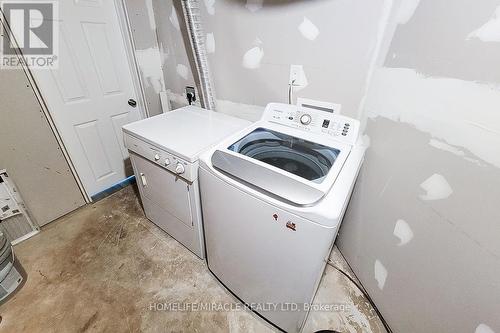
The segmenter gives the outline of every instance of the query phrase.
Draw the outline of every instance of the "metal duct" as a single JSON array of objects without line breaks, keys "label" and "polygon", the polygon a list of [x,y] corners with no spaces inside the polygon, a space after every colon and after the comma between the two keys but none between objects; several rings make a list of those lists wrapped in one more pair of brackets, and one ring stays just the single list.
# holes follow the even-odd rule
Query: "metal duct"
[{"label": "metal duct", "polygon": [[213,87],[206,54],[205,41],[205,35],[201,21],[200,9],[198,0],[182,0],[182,4],[183,12],[194,60],[195,62],[198,73],[200,84],[200,99],[202,107],[209,110],[216,110],[215,96],[215,92]]}]

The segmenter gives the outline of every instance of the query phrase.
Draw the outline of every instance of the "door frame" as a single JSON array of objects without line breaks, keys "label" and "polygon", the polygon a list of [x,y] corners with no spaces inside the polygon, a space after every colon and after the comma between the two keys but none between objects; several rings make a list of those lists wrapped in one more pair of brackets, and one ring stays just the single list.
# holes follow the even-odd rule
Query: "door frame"
[{"label": "door frame", "polygon": [[[29,67],[24,60],[16,39],[13,34],[2,10],[0,8],[0,22],[16,49],[16,54],[19,60],[23,70],[30,84],[35,96],[39,103],[41,110],[45,117],[66,161],[84,199],[87,204],[93,201],[83,184],[70,157],[67,149],[63,142],[61,135],[59,132],[49,109]],[[126,8],[122,0],[114,0],[116,12],[118,19],[121,33],[122,33],[127,58],[135,92],[138,100],[138,106],[142,119],[149,117],[149,111],[147,107],[143,85],[141,78],[140,73],[135,54],[135,46],[132,37],[131,29],[127,15]]]},{"label": "door frame", "polygon": [[127,54],[127,57],[131,71],[134,88],[135,89],[141,114],[143,119],[148,118],[150,115],[148,106],[146,102],[146,97],[144,87],[144,85],[138,64],[135,51],[135,43],[132,36],[132,32],[127,9],[125,4],[125,0],[114,0],[116,10],[121,31],[124,38],[125,49]]}]

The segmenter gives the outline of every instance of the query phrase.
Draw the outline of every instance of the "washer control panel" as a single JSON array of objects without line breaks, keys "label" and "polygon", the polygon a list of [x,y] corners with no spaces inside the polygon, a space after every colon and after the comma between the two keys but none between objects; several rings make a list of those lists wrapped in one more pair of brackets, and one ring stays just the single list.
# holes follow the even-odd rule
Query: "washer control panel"
[{"label": "washer control panel", "polygon": [[358,120],[332,113],[286,104],[270,103],[266,108],[261,119],[310,132],[327,135],[337,140],[352,144],[356,142],[358,138],[360,124]]}]

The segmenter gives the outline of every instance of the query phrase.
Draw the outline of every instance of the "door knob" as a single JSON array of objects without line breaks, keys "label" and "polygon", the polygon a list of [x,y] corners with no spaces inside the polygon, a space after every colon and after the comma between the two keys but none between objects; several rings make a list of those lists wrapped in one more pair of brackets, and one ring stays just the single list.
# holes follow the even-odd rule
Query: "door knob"
[{"label": "door knob", "polygon": [[128,102],[129,105],[135,108],[137,105],[137,104],[136,100],[132,99],[129,99]]}]

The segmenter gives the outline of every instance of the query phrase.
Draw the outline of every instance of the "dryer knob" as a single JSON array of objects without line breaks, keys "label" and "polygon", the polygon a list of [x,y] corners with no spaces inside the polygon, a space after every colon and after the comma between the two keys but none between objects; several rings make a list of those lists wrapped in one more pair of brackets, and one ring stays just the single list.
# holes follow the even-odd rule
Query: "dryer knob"
[{"label": "dryer knob", "polygon": [[181,174],[184,173],[185,169],[183,165],[180,163],[179,162],[176,166],[175,171],[177,174]]},{"label": "dryer knob", "polygon": [[159,154],[155,154],[154,156],[154,160],[157,161],[161,158],[160,157]]},{"label": "dryer knob", "polygon": [[164,162],[165,166],[169,166],[170,164],[170,159],[168,158],[166,158]]}]

